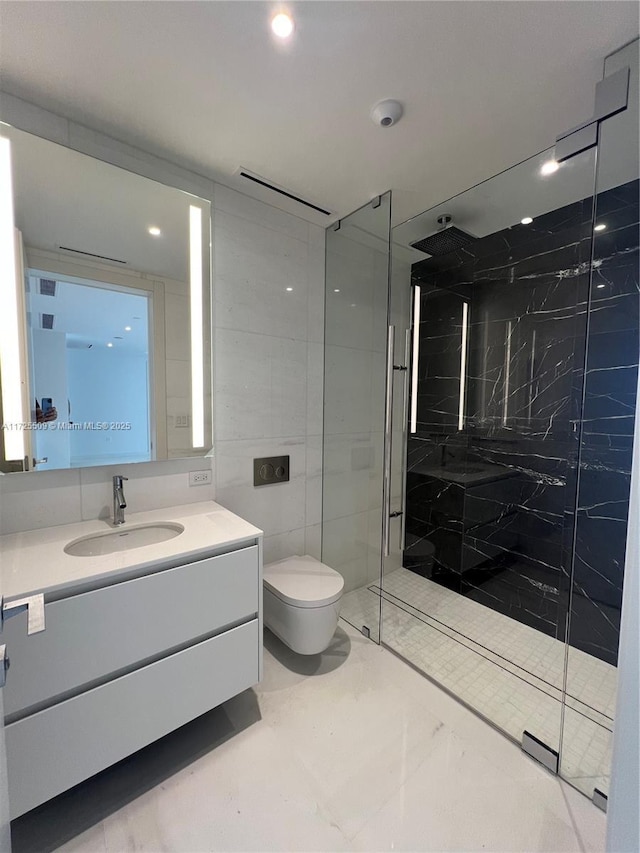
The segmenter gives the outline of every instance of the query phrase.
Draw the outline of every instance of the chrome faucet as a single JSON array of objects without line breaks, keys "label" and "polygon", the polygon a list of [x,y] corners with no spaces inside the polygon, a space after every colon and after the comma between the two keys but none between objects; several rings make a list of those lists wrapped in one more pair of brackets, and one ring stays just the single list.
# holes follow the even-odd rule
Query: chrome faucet
[{"label": "chrome faucet", "polygon": [[113,475],[113,519],[114,525],[125,524],[124,510],[127,505],[125,499],[123,486],[123,482],[129,479],[121,475]]}]

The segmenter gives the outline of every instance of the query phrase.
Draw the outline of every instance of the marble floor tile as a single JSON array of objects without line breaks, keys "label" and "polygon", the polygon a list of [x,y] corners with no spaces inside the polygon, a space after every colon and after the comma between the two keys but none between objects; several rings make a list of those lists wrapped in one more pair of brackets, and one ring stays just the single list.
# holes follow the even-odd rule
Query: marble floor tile
[{"label": "marble floor tile", "polygon": [[[519,779],[506,772],[499,773],[487,759],[454,733],[448,732],[446,738],[408,781],[352,841],[353,849],[366,851],[383,850],[432,851],[528,851],[581,851],[581,843],[570,821],[562,818],[527,786],[521,784]],[[561,784],[556,781],[557,794]]]},{"label": "marble floor tile", "polygon": [[61,853],[85,853],[85,851],[92,851],[92,853],[106,853],[106,841],[104,827],[104,822],[101,822],[82,833],[56,849]]},{"label": "marble floor tile", "polygon": [[13,823],[15,853],[94,853],[236,851],[474,850],[497,851],[604,851],[605,816],[584,798],[523,754],[516,746],[389,651],[369,641],[342,621],[331,645],[321,656],[297,656],[266,631],[265,638],[265,674],[261,684]]},{"label": "marble floor tile", "polygon": [[220,746],[215,752],[215,761],[209,755],[197,761],[105,821],[106,853],[121,853],[125,851],[243,851],[286,850],[315,851],[348,849],[346,839],[333,822],[324,804],[318,801],[306,773],[292,753],[286,749],[268,724],[262,720]]},{"label": "marble floor tile", "polygon": [[285,702],[281,693],[258,694],[262,711],[280,740],[282,751],[294,755],[305,768],[320,799],[324,802],[343,832],[351,838],[394,792],[398,790],[435,746],[441,736],[445,724],[423,703],[406,701],[401,687],[392,681],[377,678],[368,660],[366,641],[357,637],[352,642],[346,633],[339,631],[336,652],[349,648],[349,659],[331,673],[331,677],[308,679],[289,692]]}]

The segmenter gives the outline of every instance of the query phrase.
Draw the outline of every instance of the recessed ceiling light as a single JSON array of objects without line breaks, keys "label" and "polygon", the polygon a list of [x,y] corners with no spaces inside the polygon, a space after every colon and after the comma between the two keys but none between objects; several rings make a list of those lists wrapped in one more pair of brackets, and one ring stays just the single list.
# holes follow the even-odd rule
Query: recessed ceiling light
[{"label": "recessed ceiling light", "polygon": [[605,284],[601,284],[603,283],[597,285],[598,290],[599,289],[601,289],[605,287]]},{"label": "recessed ceiling light", "polygon": [[280,38],[288,38],[294,30],[294,24],[292,18],[288,15],[284,13],[280,13],[275,15],[271,22],[271,27],[274,34]]},{"label": "recessed ceiling light", "polygon": [[107,347],[111,348],[113,347],[113,343],[112,342],[108,342],[107,345]]},{"label": "recessed ceiling light", "polygon": [[335,290],[334,288],[334,293],[339,293],[340,291],[340,289],[336,288]]},{"label": "recessed ceiling light", "polygon": [[594,231],[600,232],[605,230],[607,226],[603,223],[599,223],[594,227]]},{"label": "recessed ceiling light", "polygon": [[132,329],[132,327],[130,326],[125,326],[124,329],[125,331],[130,332]]},{"label": "recessed ceiling light", "polygon": [[291,287],[287,287],[286,290],[288,292],[292,292],[293,290],[293,288]]},{"label": "recessed ceiling light", "polygon": [[356,306],[355,302],[354,304],[353,302],[350,306],[350,307],[355,308]]},{"label": "recessed ceiling light", "polygon": [[148,233],[153,236],[160,236],[161,234],[161,229],[156,226],[152,226],[148,228]]},{"label": "recessed ceiling light", "polygon": [[527,225],[532,223],[533,222],[533,218],[529,216],[522,218],[521,223],[523,225]]},{"label": "recessed ceiling light", "polygon": [[559,168],[559,163],[554,160],[550,160],[545,162],[540,169],[540,173],[543,175],[549,175],[555,173]]}]

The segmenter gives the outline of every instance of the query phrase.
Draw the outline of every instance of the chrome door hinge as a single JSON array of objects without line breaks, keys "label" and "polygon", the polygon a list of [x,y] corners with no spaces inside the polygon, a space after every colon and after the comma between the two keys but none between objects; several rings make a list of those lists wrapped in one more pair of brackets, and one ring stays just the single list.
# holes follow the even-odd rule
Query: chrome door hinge
[{"label": "chrome door hinge", "polygon": [[577,126],[559,135],[556,140],[555,157],[556,162],[562,162],[596,145],[598,141],[598,131],[599,123],[626,109],[628,105],[628,98],[630,71],[630,67],[626,67],[604,78],[596,84],[595,93],[594,113],[591,118]]},{"label": "chrome door hinge", "polygon": [[597,788],[594,788],[592,798],[592,802],[599,808],[606,813],[608,804],[608,798],[606,794],[605,794]]},{"label": "chrome door hinge", "polygon": [[524,752],[544,766],[553,773],[557,775],[559,770],[559,753],[529,732],[524,730],[522,735],[521,748]]},{"label": "chrome door hinge", "polygon": [[35,595],[13,600],[5,603],[4,599],[0,596],[0,630],[1,632],[4,620],[27,610],[27,634],[33,634],[45,631],[45,606],[43,593]]}]

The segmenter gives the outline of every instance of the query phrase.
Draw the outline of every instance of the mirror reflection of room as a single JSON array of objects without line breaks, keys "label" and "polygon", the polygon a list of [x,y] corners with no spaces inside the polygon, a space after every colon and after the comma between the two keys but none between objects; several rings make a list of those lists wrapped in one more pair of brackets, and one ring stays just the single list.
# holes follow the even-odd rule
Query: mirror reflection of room
[{"label": "mirror reflection of room", "polygon": [[[125,291],[98,282],[58,280],[45,271],[29,270],[26,277],[29,363],[33,404],[32,421],[37,421],[36,404],[41,408],[43,426],[33,432],[35,466],[40,470],[108,464],[115,456],[121,462],[142,462],[151,460],[150,382],[149,297],[145,292]],[[46,409],[55,409],[55,419],[46,421]]]},{"label": "mirror reflection of room", "polygon": [[10,150],[15,226],[15,291],[17,339],[14,358],[4,357],[2,383],[17,386],[21,401],[3,420],[31,424],[4,444],[0,468],[4,472],[82,467],[204,455],[211,446],[211,413],[209,291],[209,202],[3,124],[1,134]]}]

